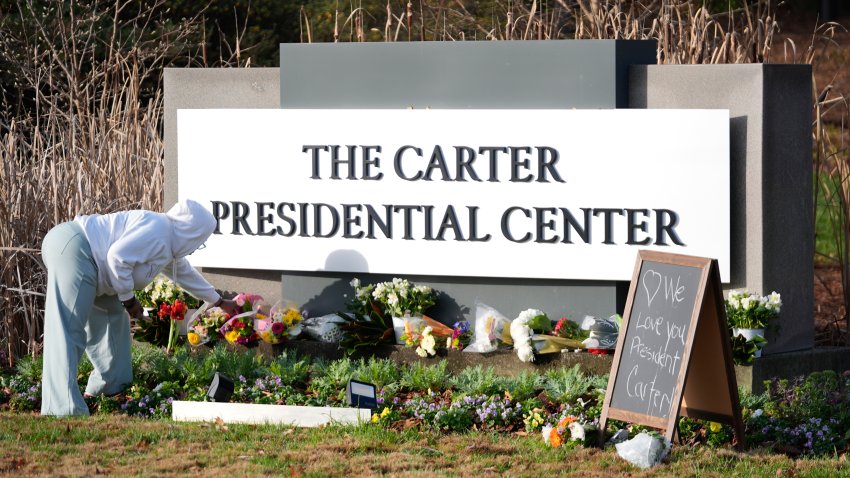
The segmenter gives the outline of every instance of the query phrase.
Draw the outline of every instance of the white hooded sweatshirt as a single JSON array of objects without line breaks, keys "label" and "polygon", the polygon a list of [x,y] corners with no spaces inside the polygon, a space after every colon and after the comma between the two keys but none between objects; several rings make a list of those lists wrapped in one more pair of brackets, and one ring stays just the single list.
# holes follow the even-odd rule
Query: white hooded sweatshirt
[{"label": "white hooded sweatshirt", "polygon": [[133,291],[141,289],[151,283],[157,274],[161,272],[181,286],[195,298],[209,302],[216,302],[220,296],[210,284],[189,263],[185,258],[205,242],[215,229],[216,221],[213,215],[197,202],[188,200],[178,203],[165,214],[142,210],[137,210],[101,215],[78,216],[75,221],[80,224],[89,243],[98,269],[97,295],[117,295],[122,302],[133,297]]}]

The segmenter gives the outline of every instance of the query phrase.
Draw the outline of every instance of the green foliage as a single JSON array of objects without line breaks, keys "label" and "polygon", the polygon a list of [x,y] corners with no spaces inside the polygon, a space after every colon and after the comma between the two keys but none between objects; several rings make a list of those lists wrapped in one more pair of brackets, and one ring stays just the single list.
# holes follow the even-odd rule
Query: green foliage
[{"label": "green foliage", "polygon": [[280,378],[283,383],[287,385],[291,385],[301,383],[306,383],[309,377],[312,367],[310,360],[306,358],[299,358],[295,352],[283,352],[268,363],[265,368],[270,374]]},{"label": "green foliage", "polygon": [[359,312],[346,313],[341,311],[336,313],[347,322],[339,327],[345,333],[344,337],[340,342],[340,346],[349,354],[361,351],[369,351],[382,344],[395,344],[395,337],[391,317],[383,315],[376,310],[371,310],[365,315]]},{"label": "green foliage", "polygon": [[357,363],[351,378],[373,384],[379,389],[389,388],[394,389],[398,389],[402,373],[398,364],[388,359],[383,359],[371,357],[367,359],[362,359]]},{"label": "green foliage", "polygon": [[448,381],[456,391],[463,395],[484,395],[488,396],[502,393],[505,389],[505,379],[497,375],[493,367],[483,367],[480,365],[474,367],[466,368]]},{"label": "green foliage", "polygon": [[262,370],[262,357],[258,356],[251,352],[239,353],[235,353],[227,349],[227,344],[219,343],[207,353],[206,359],[214,370],[229,377],[234,380],[241,376],[251,379],[259,376]]},{"label": "green foliage", "polygon": [[544,377],[536,373],[528,371],[525,371],[519,375],[511,377],[507,377],[504,381],[504,385],[506,389],[510,394],[514,401],[519,402],[523,402],[533,397],[543,389],[546,382]]},{"label": "green foliage", "polygon": [[410,391],[425,391],[431,389],[439,389],[445,384],[448,377],[447,368],[448,363],[444,360],[440,360],[437,364],[428,365],[418,361],[402,368],[402,375],[400,381],[401,386]]},{"label": "green foliage", "polygon": [[357,365],[350,358],[346,357],[329,363],[316,363],[314,369],[314,374],[308,389],[314,392],[322,399],[328,401],[342,401],[345,388],[348,382],[352,377],[356,370]]},{"label": "green foliage", "polygon": [[91,373],[94,370],[93,365],[86,354],[83,354],[80,360],[78,367],[78,371],[77,378],[78,382],[82,387],[86,384]]},{"label": "green foliage", "polygon": [[34,358],[30,356],[25,356],[19,359],[16,366],[17,376],[21,380],[32,383],[41,383],[43,364],[43,356],[40,355]]},{"label": "green foliage", "polygon": [[587,376],[581,371],[579,363],[570,368],[561,368],[548,371],[545,375],[545,384],[544,389],[551,400],[560,403],[572,403],[577,399],[588,393],[591,388],[604,390],[604,386],[601,386],[601,380]]},{"label": "green foliage", "polygon": [[806,377],[799,377],[793,380],[775,379],[766,383],[768,399],[764,401],[762,414],[749,413],[747,423],[750,441],[754,443],[774,442],[783,446],[793,447],[806,454],[818,454],[831,453],[846,448],[850,439],[850,399],[847,374],[840,378],[834,371],[814,372]]},{"label": "green foliage", "polygon": [[180,374],[180,370],[175,359],[181,353],[179,349],[174,358],[168,356],[163,348],[145,344],[134,347],[134,351],[131,355],[136,382],[151,388],[164,381],[177,380],[181,378]]},{"label": "green foliage", "polygon": [[733,363],[737,365],[751,365],[755,358],[756,352],[764,346],[767,341],[762,337],[758,336],[754,336],[752,340],[748,340],[739,334],[732,337],[731,340],[731,348]]}]

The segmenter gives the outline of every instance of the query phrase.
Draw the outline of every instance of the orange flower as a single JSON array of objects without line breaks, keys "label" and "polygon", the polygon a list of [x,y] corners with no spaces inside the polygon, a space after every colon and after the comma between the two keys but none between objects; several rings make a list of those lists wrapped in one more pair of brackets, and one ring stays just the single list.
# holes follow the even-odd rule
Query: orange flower
[{"label": "orange flower", "polygon": [[553,427],[550,433],[550,443],[551,447],[556,448],[560,446],[563,442],[561,436],[558,432],[558,427]]},{"label": "orange flower", "polygon": [[569,415],[563,419],[558,423],[556,428],[558,428],[567,427],[570,423],[574,422],[578,419],[577,418],[571,415]]}]

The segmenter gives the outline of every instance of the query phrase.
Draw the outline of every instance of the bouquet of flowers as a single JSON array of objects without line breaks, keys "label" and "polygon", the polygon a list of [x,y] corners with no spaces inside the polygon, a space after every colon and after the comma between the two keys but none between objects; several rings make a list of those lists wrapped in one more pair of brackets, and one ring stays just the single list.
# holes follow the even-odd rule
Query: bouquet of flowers
[{"label": "bouquet of flowers", "polygon": [[542,428],[542,434],[544,442],[551,447],[556,448],[562,445],[566,442],[576,442],[583,444],[586,437],[586,427],[577,418],[572,415],[568,415],[557,422],[555,425],[547,425]]},{"label": "bouquet of flowers", "polygon": [[432,333],[433,329],[429,326],[426,326],[419,338],[419,343],[416,352],[418,356],[422,357],[435,356],[436,354],[436,340]]},{"label": "bouquet of flowers", "polygon": [[191,345],[199,345],[215,341],[220,335],[220,328],[232,317],[219,307],[212,307],[200,311],[194,318],[187,333],[187,339]]},{"label": "bouquet of flowers", "polygon": [[528,309],[520,313],[518,317],[511,322],[510,328],[511,340],[519,358],[524,362],[533,362],[536,354],[558,353],[565,349],[577,349],[582,348],[582,344],[577,338],[565,336],[573,334],[569,330],[574,327],[568,319],[564,318],[558,321],[557,331],[552,328],[552,323],[544,312],[537,309]]},{"label": "bouquet of flowers", "polygon": [[260,314],[256,318],[254,323],[255,329],[261,339],[270,344],[277,344],[285,340],[296,337],[301,334],[301,322],[303,319],[303,315],[294,304],[281,305],[280,302],[271,308],[270,316],[266,318]]},{"label": "bouquet of flowers", "polygon": [[153,282],[143,289],[134,293],[136,297],[144,308],[146,317],[142,320],[135,320],[132,326],[134,340],[150,343],[154,345],[167,347],[169,342],[176,341],[176,328],[172,339],[172,325],[175,320],[184,320],[187,309],[196,309],[198,305],[198,300],[191,296],[176,284],[162,275],[158,275]]},{"label": "bouquet of flowers", "polygon": [[551,334],[553,336],[571,339],[582,340],[587,338],[589,334],[585,331],[581,329],[580,325],[576,322],[570,320],[566,317],[562,317],[557,322]]},{"label": "bouquet of flowers", "polygon": [[233,299],[238,306],[242,308],[243,312],[251,312],[257,310],[262,302],[264,300],[262,296],[256,294],[240,293]]},{"label": "bouquet of flowers", "polygon": [[258,337],[251,323],[249,323],[240,313],[240,316],[236,316],[227,321],[220,329],[220,332],[228,342],[243,345],[247,345],[256,341]]},{"label": "bouquet of flowers", "polygon": [[470,324],[466,321],[459,321],[454,324],[451,336],[447,337],[446,348],[450,350],[461,350],[469,344],[471,340]]},{"label": "bouquet of flowers", "polygon": [[470,343],[464,350],[465,352],[482,353],[487,353],[495,351],[502,344],[511,345],[513,342],[510,335],[510,320],[493,307],[476,300],[476,312],[472,338],[470,339]]},{"label": "bouquet of flowers", "polygon": [[255,331],[253,326],[254,318],[262,320],[268,317],[260,312],[263,297],[255,294],[239,293],[233,300],[242,308],[243,313],[233,316],[222,325],[218,332],[229,342],[244,345],[248,345],[258,340],[258,335]]}]

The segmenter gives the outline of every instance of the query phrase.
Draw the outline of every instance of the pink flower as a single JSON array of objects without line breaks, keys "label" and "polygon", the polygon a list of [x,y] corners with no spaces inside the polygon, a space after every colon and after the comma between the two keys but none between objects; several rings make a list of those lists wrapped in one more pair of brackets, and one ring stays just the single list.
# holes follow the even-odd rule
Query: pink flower
[{"label": "pink flower", "polygon": [[246,305],[250,308],[255,304],[259,302],[264,300],[262,296],[256,294],[240,293],[234,299],[237,305],[244,308]]}]

